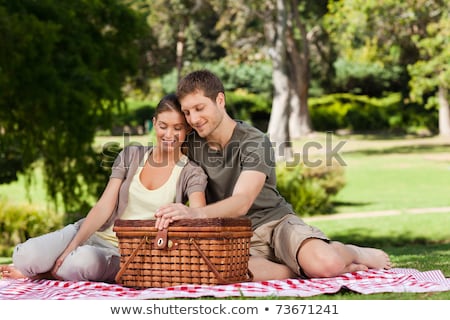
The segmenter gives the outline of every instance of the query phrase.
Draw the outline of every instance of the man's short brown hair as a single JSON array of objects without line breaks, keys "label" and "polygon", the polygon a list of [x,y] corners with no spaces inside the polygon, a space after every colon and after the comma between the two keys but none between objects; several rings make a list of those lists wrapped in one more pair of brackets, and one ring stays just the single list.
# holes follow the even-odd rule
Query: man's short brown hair
[{"label": "man's short brown hair", "polygon": [[208,70],[199,70],[190,73],[180,80],[178,85],[176,94],[179,100],[183,98],[187,95],[198,91],[202,91],[204,95],[214,101],[216,98],[219,92],[225,93],[224,87],[221,81],[215,74]]}]

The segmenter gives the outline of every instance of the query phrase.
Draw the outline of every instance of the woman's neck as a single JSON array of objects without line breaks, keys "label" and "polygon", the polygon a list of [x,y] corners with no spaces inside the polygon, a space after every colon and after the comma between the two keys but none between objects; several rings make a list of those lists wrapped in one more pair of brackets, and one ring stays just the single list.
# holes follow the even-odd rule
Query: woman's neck
[{"label": "woman's neck", "polygon": [[162,164],[166,164],[172,166],[176,164],[180,159],[183,155],[180,149],[175,150],[171,151],[163,150],[159,147],[155,147],[149,157],[153,163],[161,165]]}]

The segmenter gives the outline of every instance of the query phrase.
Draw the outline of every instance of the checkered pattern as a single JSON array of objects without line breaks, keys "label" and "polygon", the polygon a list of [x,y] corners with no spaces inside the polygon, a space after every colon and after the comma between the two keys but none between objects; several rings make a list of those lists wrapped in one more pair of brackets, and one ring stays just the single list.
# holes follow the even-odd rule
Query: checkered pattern
[{"label": "checkered pattern", "polygon": [[159,299],[172,298],[227,297],[235,296],[256,297],[270,296],[287,297],[308,297],[323,294],[330,294],[335,293],[345,288],[357,293],[366,294],[388,292],[427,292],[450,291],[450,278],[445,278],[441,271],[437,270],[422,272],[412,269],[398,269],[386,270],[371,270],[363,272],[348,273],[338,277],[322,279],[289,279],[281,281],[248,282],[229,285],[208,286],[204,285],[185,285],[167,288],[151,288],[143,290],[137,290],[114,284],[87,282],[73,282],[44,280],[34,281],[26,279],[16,280],[0,280],[0,300],[25,299],[55,299],[59,300],[82,299]]}]

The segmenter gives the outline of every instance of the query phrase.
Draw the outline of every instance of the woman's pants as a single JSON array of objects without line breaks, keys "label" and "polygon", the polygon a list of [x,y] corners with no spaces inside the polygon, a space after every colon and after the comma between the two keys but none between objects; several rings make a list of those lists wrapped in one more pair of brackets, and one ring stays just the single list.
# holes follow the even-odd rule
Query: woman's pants
[{"label": "woman's pants", "polygon": [[[120,267],[120,256],[118,248],[94,234],[85,243],[74,250],[66,257],[56,274],[60,279],[71,281],[91,281],[114,282],[114,278]],[[68,225],[60,230],[29,239],[27,241],[16,246],[13,255],[13,265],[26,276],[31,277],[51,271],[57,258],[62,254],[77,232],[83,220],[81,220],[73,224]]]}]

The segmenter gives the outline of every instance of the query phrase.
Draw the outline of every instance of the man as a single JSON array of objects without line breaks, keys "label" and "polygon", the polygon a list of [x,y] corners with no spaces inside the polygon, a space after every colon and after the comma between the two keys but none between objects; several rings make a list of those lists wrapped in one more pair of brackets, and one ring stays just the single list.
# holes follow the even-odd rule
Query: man
[{"label": "man", "polygon": [[227,113],[225,107],[226,102],[223,84],[214,74],[206,70],[191,72],[179,82],[177,95],[187,120],[194,130],[188,137],[188,156],[201,165],[208,175],[208,183],[206,194],[208,206],[200,208],[190,208],[180,204],[172,204],[160,208],[156,214],[157,219],[156,226],[161,229],[168,226],[174,220],[190,218],[238,217],[245,215],[251,219],[254,233],[251,242],[249,268],[256,281],[297,277],[333,277],[344,273],[366,270],[370,268],[381,269],[389,269],[391,265],[389,257],[384,251],[373,248],[365,248],[329,240],[320,230],[307,224],[295,214],[291,206],[279,193],[276,187],[275,163],[272,146],[267,136],[255,128],[245,123],[233,120]]}]

